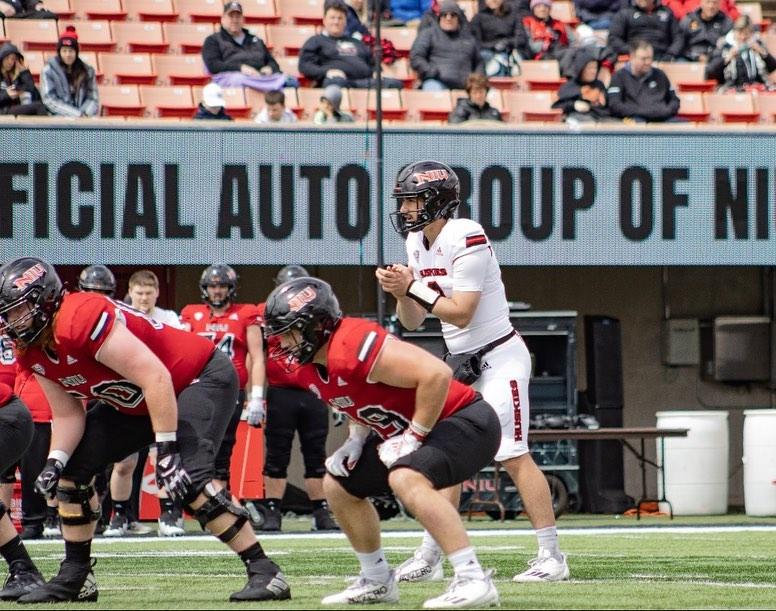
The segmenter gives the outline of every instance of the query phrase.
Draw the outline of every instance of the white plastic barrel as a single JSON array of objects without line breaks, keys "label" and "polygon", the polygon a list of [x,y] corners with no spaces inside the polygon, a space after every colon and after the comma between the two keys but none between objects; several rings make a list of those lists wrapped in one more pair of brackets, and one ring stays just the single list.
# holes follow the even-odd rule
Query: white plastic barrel
[{"label": "white plastic barrel", "polygon": [[[672,503],[674,515],[693,515],[726,514],[728,505],[728,458],[729,448],[728,415],[727,411],[666,411],[656,413],[658,428],[689,428],[687,437],[664,437],[665,498]],[[662,496],[662,482],[658,473],[658,497]],[[657,460],[661,461],[660,446],[661,440],[657,439]],[[668,511],[667,505],[660,510]]]},{"label": "white plastic barrel", "polygon": [[776,516],[776,409],[744,410],[743,454],[745,511],[748,516]]}]

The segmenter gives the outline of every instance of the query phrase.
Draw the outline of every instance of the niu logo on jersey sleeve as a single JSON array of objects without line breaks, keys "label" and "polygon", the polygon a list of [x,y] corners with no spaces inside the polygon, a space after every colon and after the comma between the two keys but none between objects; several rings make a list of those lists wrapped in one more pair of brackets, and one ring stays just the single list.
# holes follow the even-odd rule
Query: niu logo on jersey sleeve
[{"label": "niu logo on jersey sleeve", "polygon": [[24,289],[36,280],[45,276],[46,272],[44,267],[39,262],[24,272],[21,276],[14,281],[14,286],[18,289]]}]

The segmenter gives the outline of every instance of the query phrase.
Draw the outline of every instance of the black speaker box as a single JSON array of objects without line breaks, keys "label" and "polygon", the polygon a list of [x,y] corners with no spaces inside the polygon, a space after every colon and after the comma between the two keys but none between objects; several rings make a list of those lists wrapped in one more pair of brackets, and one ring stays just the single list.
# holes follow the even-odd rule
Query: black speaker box
[{"label": "black speaker box", "polygon": [[605,316],[589,315],[584,317],[587,379],[587,398],[590,403],[599,408],[623,408],[623,388],[622,353],[620,323],[618,319]]}]

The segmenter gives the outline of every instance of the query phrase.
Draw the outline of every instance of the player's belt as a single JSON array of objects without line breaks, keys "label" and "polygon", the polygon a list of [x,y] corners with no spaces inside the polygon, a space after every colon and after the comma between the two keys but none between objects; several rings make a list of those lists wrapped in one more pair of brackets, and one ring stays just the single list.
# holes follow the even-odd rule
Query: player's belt
[{"label": "player's belt", "polygon": [[486,354],[509,340],[513,337],[517,336],[517,332],[514,329],[507,334],[487,344],[481,348],[475,353],[481,358]]}]

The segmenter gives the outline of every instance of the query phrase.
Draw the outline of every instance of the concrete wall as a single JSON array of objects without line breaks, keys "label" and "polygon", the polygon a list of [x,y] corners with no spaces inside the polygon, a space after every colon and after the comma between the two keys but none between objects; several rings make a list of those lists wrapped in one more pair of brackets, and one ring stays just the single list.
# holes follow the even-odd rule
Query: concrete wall
[{"label": "concrete wall", "polygon": [[[741,457],[743,409],[773,406],[775,395],[762,385],[731,385],[702,381],[697,367],[668,367],[661,363],[661,332],[665,302],[669,303],[671,316],[677,318],[712,318],[719,315],[759,315],[768,307],[769,281],[766,270],[754,267],[668,268],[666,290],[663,290],[662,269],[657,267],[582,267],[578,268],[533,267],[529,268],[504,268],[503,273],[509,299],[529,302],[535,310],[577,310],[580,315],[578,330],[578,388],[585,389],[584,330],[581,317],[586,314],[602,314],[621,319],[625,404],[624,426],[655,426],[655,412],[674,409],[724,409],[730,413],[730,504],[743,505]],[[347,313],[375,311],[376,293],[372,269],[320,267],[309,270],[333,284]],[[241,276],[240,300],[261,301],[272,288],[276,267],[237,268]],[[176,307],[197,301],[200,268],[184,267],[176,270]],[[636,461],[626,452],[626,491],[637,498],[640,492],[640,475]],[[289,480],[296,485],[301,485],[301,462],[296,451]],[[335,448],[345,434],[345,427],[332,430],[329,448]],[[656,493],[656,475],[650,469],[649,478],[650,494]],[[654,458],[654,444],[649,444],[649,455]]]}]

